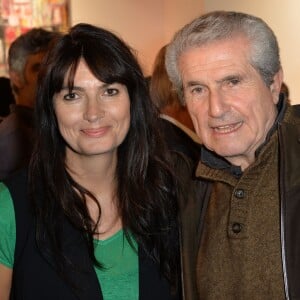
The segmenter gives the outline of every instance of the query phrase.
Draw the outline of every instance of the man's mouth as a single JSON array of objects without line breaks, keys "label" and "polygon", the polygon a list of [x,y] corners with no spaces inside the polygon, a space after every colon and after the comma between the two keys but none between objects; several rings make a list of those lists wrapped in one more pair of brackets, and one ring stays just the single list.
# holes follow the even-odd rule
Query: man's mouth
[{"label": "man's mouth", "polygon": [[211,128],[217,133],[221,134],[225,134],[233,132],[237,130],[242,126],[243,122],[241,121],[239,122],[226,125],[218,126],[212,126]]}]

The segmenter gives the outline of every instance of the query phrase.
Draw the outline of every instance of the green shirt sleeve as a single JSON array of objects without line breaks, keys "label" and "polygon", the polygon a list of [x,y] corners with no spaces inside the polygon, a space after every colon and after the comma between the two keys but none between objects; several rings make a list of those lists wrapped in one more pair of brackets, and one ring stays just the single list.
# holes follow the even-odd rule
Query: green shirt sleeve
[{"label": "green shirt sleeve", "polygon": [[10,268],[13,268],[14,260],[14,255],[16,239],[16,226],[14,208],[12,199],[10,193],[8,189],[4,184],[0,182],[0,263]]}]

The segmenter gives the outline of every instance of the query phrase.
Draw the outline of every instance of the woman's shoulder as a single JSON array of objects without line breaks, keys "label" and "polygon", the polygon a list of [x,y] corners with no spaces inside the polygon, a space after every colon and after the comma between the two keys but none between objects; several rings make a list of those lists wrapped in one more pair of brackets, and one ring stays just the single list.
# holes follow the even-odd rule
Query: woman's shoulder
[{"label": "woman's shoulder", "polygon": [[[1,182],[0,183],[0,213],[1,211],[0,218],[0,224],[2,223],[6,223],[6,219],[9,218],[11,218],[14,214],[14,210],[11,195],[9,190],[5,183]],[[1,224],[0,226],[1,228]]]},{"label": "woman's shoulder", "polygon": [[15,218],[14,207],[9,189],[7,187],[4,183],[0,182],[0,234],[1,238],[0,245],[0,263],[10,268],[13,268],[14,253],[16,234]]},{"label": "woman's shoulder", "polygon": [[29,193],[28,192],[28,188],[27,169],[22,169],[3,181],[3,183],[9,194],[12,200],[17,228],[22,231],[26,229],[30,218],[31,220],[30,207],[30,202],[28,197]]},{"label": "woman's shoulder", "polygon": [[28,184],[27,173],[27,169],[21,169],[9,177],[4,180],[3,181],[4,184],[9,191],[14,202],[15,201],[19,199],[24,199],[26,196],[28,192]]}]

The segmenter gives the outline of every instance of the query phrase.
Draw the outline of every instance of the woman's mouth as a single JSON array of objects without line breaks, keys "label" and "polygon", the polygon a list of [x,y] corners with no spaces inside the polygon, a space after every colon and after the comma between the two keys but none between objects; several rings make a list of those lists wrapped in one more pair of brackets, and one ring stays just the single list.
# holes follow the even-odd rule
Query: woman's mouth
[{"label": "woman's mouth", "polygon": [[109,127],[100,127],[102,128],[88,129],[83,129],[82,132],[86,135],[90,137],[100,137],[102,136],[107,132],[108,128]]}]

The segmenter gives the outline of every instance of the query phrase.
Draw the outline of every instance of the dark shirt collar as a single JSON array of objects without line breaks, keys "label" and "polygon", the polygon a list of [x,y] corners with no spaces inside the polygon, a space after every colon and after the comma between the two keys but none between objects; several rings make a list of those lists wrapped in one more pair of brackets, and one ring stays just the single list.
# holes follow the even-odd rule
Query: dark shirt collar
[{"label": "dark shirt collar", "polygon": [[[222,169],[227,171],[237,178],[243,174],[241,167],[230,164],[227,160],[213,152],[202,146],[201,151],[201,161],[208,166],[215,169]],[[283,94],[280,94],[278,104],[277,103],[278,114],[274,123],[272,127],[268,133],[265,141],[255,152],[255,156],[257,157],[264,145],[267,144],[274,132],[276,131],[278,123],[282,122],[286,109],[287,105]]]}]

